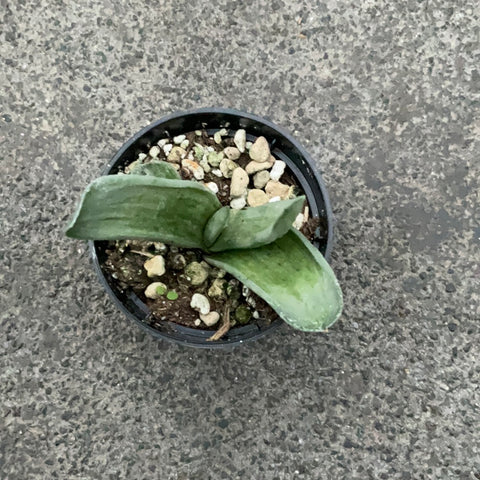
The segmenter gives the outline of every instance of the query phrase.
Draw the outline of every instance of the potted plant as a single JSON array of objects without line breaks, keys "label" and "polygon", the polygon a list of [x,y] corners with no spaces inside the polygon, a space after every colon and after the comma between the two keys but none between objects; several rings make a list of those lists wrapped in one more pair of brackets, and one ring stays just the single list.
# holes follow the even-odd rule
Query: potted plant
[{"label": "potted plant", "polygon": [[198,347],[220,347],[258,338],[281,324],[279,317],[296,329],[304,331],[323,331],[336,321],[342,310],[342,293],[333,272],[322,254],[328,255],[331,248],[332,232],[331,212],[325,188],[307,153],[292,137],[267,120],[248,114],[227,109],[199,109],[168,116],[145,128],[126,143],[113,158],[102,176],[88,186],[67,231],[69,237],[89,240],[93,262],[104,287],[123,312],[155,336]]}]

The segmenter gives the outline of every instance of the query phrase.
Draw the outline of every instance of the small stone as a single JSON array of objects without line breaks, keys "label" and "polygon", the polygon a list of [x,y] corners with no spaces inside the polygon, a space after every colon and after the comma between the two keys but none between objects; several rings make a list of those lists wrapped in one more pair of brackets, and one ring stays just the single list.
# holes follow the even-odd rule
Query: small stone
[{"label": "small stone", "polygon": [[164,283],[160,282],[154,282],[147,286],[147,287],[144,292],[145,296],[148,298],[153,299],[157,299],[163,296],[167,290],[167,286]]},{"label": "small stone", "polygon": [[209,173],[211,171],[211,167],[205,157],[204,159],[200,160],[199,164],[203,169],[205,173]]},{"label": "small stone", "polygon": [[231,160],[237,160],[240,156],[241,154],[237,147],[226,147],[223,151],[226,157]]},{"label": "small stone", "polygon": [[452,283],[447,283],[445,289],[446,292],[448,293],[452,293],[456,292],[456,288],[454,284]]},{"label": "small stone", "polygon": [[274,197],[278,196],[282,199],[286,199],[289,195],[290,191],[290,187],[289,186],[276,181],[270,180],[267,184],[265,188],[266,193],[270,199]]},{"label": "small stone", "polygon": [[212,169],[211,173],[216,176],[221,178],[222,176],[223,178],[223,175],[220,169]]},{"label": "small stone", "polygon": [[149,155],[153,158],[157,158],[160,153],[160,148],[156,145],[155,145],[151,147],[149,151]]},{"label": "small stone", "polygon": [[269,160],[271,155],[269,145],[265,137],[261,136],[256,139],[256,140],[251,147],[249,153],[251,159],[257,162],[261,163],[265,162]]},{"label": "small stone", "polygon": [[199,161],[201,161],[204,157],[205,152],[204,151],[202,147],[197,144],[196,144],[193,148],[195,158]]},{"label": "small stone", "polygon": [[234,136],[234,142],[236,146],[241,153],[245,152],[246,138],[246,131],[243,129],[238,129]]},{"label": "small stone", "polygon": [[299,213],[295,219],[295,220],[293,223],[293,227],[298,230],[299,230],[302,228],[304,221],[304,217],[303,213]]},{"label": "small stone", "polygon": [[243,197],[237,197],[239,198],[234,198],[230,203],[230,207],[233,209],[239,210],[245,207],[246,205],[246,199]]},{"label": "small stone", "polygon": [[199,326],[201,325],[201,321],[200,319],[196,319],[194,322],[195,326]]},{"label": "small stone", "polygon": [[217,131],[214,135],[214,139],[215,143],[220,144],[222,143],[222,139],[221,135],[219,131]]},{"label": "small stone", "polygon": [[267,195],[263,190],[257,189],[253,189],[249,191],[247,198],[248,205],[252,207],[256,207],[268,203],[269,199]]},{"label": "small stone", "polygon": [[247,164],[245,168],[246,172],[250,175],[257,173],[257,172],[271,168],[272,164],[269,161],[261,163],[254,161],[252,161]]},{"label": "small stone", "polygon": [[249,176],[243,168],[239,167],[233,170],[230,187],[230,195],[233,197],[239,197],[245,194],[249,181]]},{"label": "small stone", "polygon": [[189,142],[190,143],[188,139],[183,140],[180,144],[180,147],[185,149],[189,146]]},{"label": "small stone", "polygon": [[246,149],[249,150],[250,150],[253,144],[252,142],[246,142]]},{"label": "small stone", "polygon": [[205,184],[206,188],[208,188],[212,193],[217,194],[219,190],[218,187],[218,185],[214,182],[209,182]]},{"label": "small stone", "polygon": [[198,180],[202,180],[204,177],[204,171],[202,167],[196,162],[193,160],[185,159],[183,160],[182,161],[182,167],[186,168],[193,173],[193,176]]},{"label": "small stone", "polygon": [[451,322],[452,323],[448,323],[448,328],[451,332],[455,332],[457,328],[457,325],[455,323]]},{"label": "small stone", "polygon": [[309,209],[308,205],[306,205],[303,214],[304,219],[303,217],[303,219],[304,223],[308,222],[309,216]]},{"label": "small stone", "polygon": [[252,318],[259,319],[260,316],[258,311],[256,310],[255,310],[252,315],[254,317]]},{"label": "small stone", "polygon": [[178,146],[174,146],[176,147],[173,147],[168,155],[167,160],[170,162],[176,163],[180,163],[182,159],[184,159],[186,155],[186,150]]},{"label": "small stone", "polygon": [[145,159],[146,157],[147,159],[147,155],[144,153],[139,153],[138,156],[137,160],[141,161]]},{"label": "small stone", "polygon": [[219,167],[220,164],[224,157],[223,152],[209,152],[207,158],[208,163],[213,167],[215,168]]},{"label": "small stone", "polygon": [[186,139],[186,135],[183,134],[181,135],[176,136],[173,138],[173,142],[178,145],[179,145]]},{"label": "small stone", "polygon": [[225,178],[231,178],[234,170],[238,168],[238,164],[231,160],[227,159],[224,158],[220,163],[220,169],[222,173]]},{"label": "small stone", "polygon": [[165,261],[162,255],[156,255],[144,262],[144,267],[147,271],[148,277],[160,276],[165,273]]},{"label": "small stone", "polygon": [[278,160],[276,160],[270,172],[270,176],[271,180],[278,181],[279,181],[285,170],[286,164],[285,162]]},{"label": "small stone", "polygon": [[227,136],[228,134],[228,132],[226,128],[223,128],[219,130],[219,134],[223,137],[223,136]]},{"label": "small stone", "polygon": [[207,314],[200,314],[200,319],[208,326],[212,326],[219,322],[220,317],[219,313],[215,311],[212,311]]},{"label": "small stone", "polygon": [[162,148],[168,143],[169,143],[170,140],[166,138],[159,140],[157,143],[158,146]]},{"label": "small stone", "polygon": [[240,305],[235,311],[234,317],[237,322],[241,324],[245,324],[248,323],[251,317],[251,312],[249,308],[244,305]]},{"label": "small stone", "polygon": [[202,136],[202,131],[200,130],[196,130],[195,133],[196,136]]},{"label": "small stone", "polygon": [[226,281],[220,278],[216,278],[212,283],[212,284],[207,292],[209,297],[213,299],[222,299],[226,298]]},{"label": "small stone", "polygon": [[196,293],[192,295],[192,298],[190,304],[190,305],[194,310],[198,311],[203,315],[207,315],[210,311],[210,304],[208,298],[202,294]]},{"label": "small stone", "polygon": [[277,196],[270,198],[269,203],[273,203],[276,202],[281,201],[281,197]]},{"label": "small stone", "polygon": [[165,155],[168,155],[171,151],[173,149],[173,145],[169,143],[165,145],[164,146],[163,148]]},{"label": "small stone", "polygon": [[197,262],[193,262],[185,267],[185,274],[192,285],[197,286],[203,284],[207,280],[208,276],[208,269],[201,264]]},{"label": "small stone", "polygon": [[253,181],[255,188],[260,189],[264,188],[267,183],[270,179],[270,173],[266,170],[262,170],[254,175]]},{"label": "small stone", "polygon": [[163,254],[167,252],[168,250],[168,246],[161,242],[152,242],[152,246],[153,246],[156,252]]}]

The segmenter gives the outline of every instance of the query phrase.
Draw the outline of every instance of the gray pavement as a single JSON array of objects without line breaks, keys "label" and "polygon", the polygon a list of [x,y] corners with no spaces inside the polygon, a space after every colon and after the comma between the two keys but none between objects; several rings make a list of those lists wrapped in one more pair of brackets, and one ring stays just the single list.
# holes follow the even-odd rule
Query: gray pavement
[{"label": "gray pavement", "polygon": [[[480,231],[479,193],[480,79],[479,5],[476,0],[254,1],[43,0],[0,1],[1,110],[0,115],[1,206],[0,335],[0,479],[157,479],[167,480],[266,479],[480,479],[479,403]],[[306,146],[325,176],[337,220],[333,266],[343,286],[346,304],[343,318],[326,334],[303,334],[284,327],[265,340],[228,352],[191,350],[152,339],[120,315],[96,282],[84,244],[63,238],[62,230],[84,186],[97,175],[122,142],[146,124],[172,111],[202,106],[228,106],[267,116],[294,134]]]}]

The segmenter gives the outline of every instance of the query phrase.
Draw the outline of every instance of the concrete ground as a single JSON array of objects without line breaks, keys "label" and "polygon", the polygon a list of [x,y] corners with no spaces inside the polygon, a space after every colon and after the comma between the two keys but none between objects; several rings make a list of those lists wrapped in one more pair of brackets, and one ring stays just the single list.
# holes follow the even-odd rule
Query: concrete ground
[{"label": "concrete ground", "polygon": [[[480,265],[479,184],[480,86],[479,3],[474,0],[347,0],[257,0],[123,1],[1,0],[1,88],[0,137],[1,152],[0,391],[0,479],[266,479],[480,479],[479,304]],[[199,106],[228,106],[267,116],[294,134],[307,147],[325,176],[337,218],[336,241],[332,264],[342,284],[346,303],[342,319],[326,334],[303,334],[284,327],[268,338],[232,351],[196,351],[152,339],[122,317],[98,285],[83,243],[64,238],[62,231],[82,190],[128,137],[163,114]]]}]

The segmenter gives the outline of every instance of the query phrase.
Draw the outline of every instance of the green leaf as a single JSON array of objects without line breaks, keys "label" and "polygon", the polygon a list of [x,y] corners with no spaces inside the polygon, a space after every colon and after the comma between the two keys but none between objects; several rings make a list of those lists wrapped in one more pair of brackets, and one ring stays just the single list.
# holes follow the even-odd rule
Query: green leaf
[{"label": "green leaf", "polygon": [[254,248],[268,244],[284,235],[291,227],[296,217],[303,206],[306,197],[302,196],[291,200],[287,200],[270,203],[257,207],[240,210],[235,210],[228,207],[224,207],[217,211],[207,223],[204,234],[204,242],[209,251],[216,252],[233,249],[241,249]]},{"label": "green leaf", "polygon": [[229,251],[209,255],[205,258],[207,262],[230,273],[270,304],[282,319],[295,328],[304,331],[322,331],[334,323],[340,316],[343,304],[341,289],[331,268],[318,250],[299,233],[291,228],[288,233],[271,244],[254,249]]},{"label": "green leaf", "polygon": [[144,175],[176,180],[181,178],[180,176],[173,166],[167,162],[163,161],[153,160],[151,162],[144,164],[138,164],[130,171],[129,175]]},{"label": "green leaf", "polygon": [[216,196],[198,183],[181,180],[162,179],[151,176],[129,175],[112,175],[98,178],[89,185],[83,194],[80,205],[66,232],[67,236],[74,238],[97,240],[143,239],[162,242],[188,248],[203,248],[203,230],[208,220],[221,206]]}]

